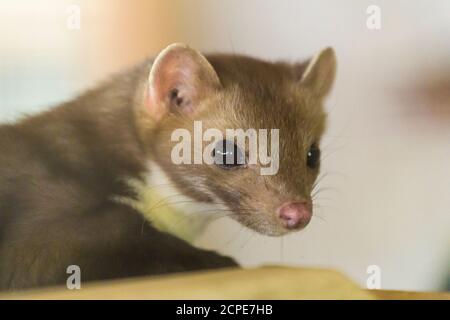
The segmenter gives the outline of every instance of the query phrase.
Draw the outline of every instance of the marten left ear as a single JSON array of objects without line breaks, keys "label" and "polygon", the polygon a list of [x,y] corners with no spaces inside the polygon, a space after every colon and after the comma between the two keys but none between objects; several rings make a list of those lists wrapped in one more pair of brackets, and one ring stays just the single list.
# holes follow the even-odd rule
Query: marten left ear
[{"label": "marten left ear", "polygon": [[329,92],[334,82],[336,70],[336,60],[334,51],[330,46],[320,52],[317,56],[310,60],[303,72],[301,78],[300,83],[304,86],[311,89],[313,93],[320,97],[326,96]]},{"label": "marten left ear", "polygon": [[159,120],[165,115],[169,113],[183,113],[188,114],[194,112],[200,101],[216,90],[221,89],[221,83],[214,69],[203,55],[183,44],[171,44],[158,55],[153,64],[149,76],[147,98],[146,104],[148,109],[154,120]]}]

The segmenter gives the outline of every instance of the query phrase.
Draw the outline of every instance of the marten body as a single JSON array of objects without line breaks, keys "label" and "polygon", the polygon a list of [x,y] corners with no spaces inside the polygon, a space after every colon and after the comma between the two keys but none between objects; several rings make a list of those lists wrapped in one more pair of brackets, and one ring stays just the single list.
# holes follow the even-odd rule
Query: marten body
[{"label": "marten body", "polygon": [[[197,52],[183,46],[176,45],[158,57],[154,64],[150,60],[69,102],[38,115],[26,118],[15,124],[0,125],[0,289],[9,290],[64,283],[68,276],[66,272],[68,265],[80,266],[82,281],[236,266],[233,260],[215,253],[195,248],[173,235],[158,230],[131,206],[116,200],[120,198],[136,199],[136,195],[127,181],[131,179],[144,181],[149,172],[149,161],[156,163],[167,174],[178,190],[194,201],[208,203],[217,201],[210,195],[217,197],[237,216],[242,211],[242,191],[238,200],[236,194],[214,184],[212,178],[201,189],[198,182],[193,188],[194,179],[206,178],[209,173],[197,171],[206,165],[189,167],[189,172],[171,166],[168,152],[170,144],[164,135],[177,126],[187,126],[197,114],[191,111],[209,100],[212,90],[221,90],[219,84],[228,90],[233,86],[243,86],[248,81],[247,95],[254,95],[259,89],[262,98],[273,98],[277,91],[276,82],[294,81],[295,74],[291,65],[264,63],[250,58],[227,56],[212,56],[208,58],[220,80],[210,88],[212,74],[200,74],[190,87],[197,88],[195,94],[176,97],[177,105],[190,110],[180,121],[172,118],[181,111],[157,109],[172,103],[171,97],[165,92],[166,78],[158,80],[165,67],[163,63],[171,52],[191,58],[197,69],[203,68],[205,61],[197,61]],[[304,117],[305,110],[280,112],[317,120],[307,130],[316,143],[324,128],[324,115],[321,107]],[[255,121],[247,126],[256,126],[265,119],[265,126],[271,126],[270,114],[264,115],[261,111],[250,110]],[[295,184],[286,183],[283,190],[291,195]],[[245,184],[235,177],[228,183],[236,183],[237,191]],[[261,223],[262,232],[270,229],[269,222],[258,219]],[[249,217],[243,214],[237,220],[249,226]],[[289,168],[280,167],[279,179],[288,174]],[[308,185],[312,185],[317,173],[307,177]],[[274,189],[274,181],[260,181]],[[303,73],[306,65],[297,65],[296,70]],[[283,123],[276,119],[272,126],[283,127]],[[301,186],[302,191],[305,195],[311,189]],[[209,89],[200,93],[196,85]],[[178,95],[184,94],[185,88],[179,87]],[[294,183],[306,184],[305,177]],[[281,154],[281,161],[292,163]],[[286,120],[287,125],[292,126],[293,120]],[[270,82],[275,82],[269,92]],[[282,150],[287,147],[281,142]]]}]

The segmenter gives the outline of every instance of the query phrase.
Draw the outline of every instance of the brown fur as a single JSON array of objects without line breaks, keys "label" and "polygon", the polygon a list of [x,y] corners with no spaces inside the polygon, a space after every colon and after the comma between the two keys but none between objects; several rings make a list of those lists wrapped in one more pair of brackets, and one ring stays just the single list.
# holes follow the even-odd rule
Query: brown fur
[{"label": "brown fur", "polygon": [[[212,201],[208,195],[211,191],[232,210],[231,216],[248,227],[266,235],[281,235],[289,232],[283,227],[276,214],[276,209],[285,201],[311,201],[311,192],[319,171],[306,168],[306,154],[313,143],[319,144],[325,128],[325,115],[322,104],[324,95],[328,92],[329,88],[319,94],[312,88],[301,84],[300,80],[305,68],[305,64],[292,65],[284,63],[271,63],[243,56],[213,55],[207,57],[220,79],[223,88],[212,93],[197,107],[199,111],[180,116],[168,116],[143,138],[158,162],[183,192],[198,200]],[[172,145],[170,141],[171,132],[178,128],[187,128],[193,134],[193,120],[202,120],[203,129],[216,128],[223,132],[227,129],[267,129],[276,128],[280,130],[280,168],[278,174],[271,176],[260,176],[258,165],[243,169],[225,171],[215,166],[200,165],[173,165],[170,156]]]},{"label": "brown fur", "polygon": [[0,129],[0,289],[15,289],[46,285],[63,284],[67,278],[66,268],[73,263],[81,267],[83,281],[142,275],[184,271],[235,265],[232,260],[208,251],[199,250],[170,235],[159,232],[150,226],[139,213],[130,208],[112,201],[113,196],[131,196],[123,178],[140,176],[145,170],[145,153],[136,131],[133,107],[136,89],[149,73],[149,61],[135,69],[117,76],[112,80],[72,101],[36,116],[27,118],[14,125],[2,125]]},{"label": "brown fur", "polygon": [[[16,124],[0,126],[0,289],[14,289],[63,283],[67,277],[66,270],[68,265],[75,264],[81,267],[83,281],[221,267],[236,265],[233,260],[208,251],[197,249],[172,236],[158,231],[143,220],[142,216],[131,208],[113,201],[114,196],[134,196],[125,182],[126,178],[141,178],[145,174],[147,159],[152,159],[162,166],[182,192],[199,201],[212,201],[205,189],[215,194],[233,210],[235,218],[251,228],[267,234],[283,233],[272,214],[278,204],[287,199],[308,199],[314,181],[318,172],[305,168],[305,154],[312,143],[319,141],[325,126],[325,116],[321,105],[322,97],[306,86],[302,87],[299,80],[307,64],[293,65],[282,63],[270,63],[246,57],[221,55],[210,55],[208,60],[216,71],[222,87],[205,95],[198,95],[200,101],[189,101],[199,110],[187,116],[177,115],[171,112],[156,120],[147,114],[144,101],[152,61],[148,61],[69,102],[36,116],[26,118]],[[280,128],[280,170],[277,175],[264,177],[257,175],[256,168],[240,171],[222,171],[216,167],[202,165],[176,166],[170,162],[170,134],[174,128],[192,128],[192,119],[202,119],[206,128]]]}]

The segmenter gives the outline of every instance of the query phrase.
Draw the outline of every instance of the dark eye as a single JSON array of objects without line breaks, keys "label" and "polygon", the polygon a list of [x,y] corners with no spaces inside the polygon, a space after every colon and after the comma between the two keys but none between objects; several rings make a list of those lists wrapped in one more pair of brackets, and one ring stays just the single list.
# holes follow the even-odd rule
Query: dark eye
[{"label": "dark eye", "polygon": [[307,154],[307,166],[312,169],[317,169],[319,165],[320,159],[320,150],[317,145],[316,143],[312,144]]},{"label": "dark eye", "polygon": [[231,169],[239,167],[245,165],[245,158],[243,153],[239,147],[233,142],[228,140],[222,140],[217,143],[214,150],[213,149],[212,155],[214,159],[214,163],[221,168],[226,169]]}]

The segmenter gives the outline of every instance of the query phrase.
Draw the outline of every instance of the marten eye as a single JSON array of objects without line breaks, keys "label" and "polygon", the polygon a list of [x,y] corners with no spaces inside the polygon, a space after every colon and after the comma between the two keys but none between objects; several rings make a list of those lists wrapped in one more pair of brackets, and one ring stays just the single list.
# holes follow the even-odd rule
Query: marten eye
[{"label": "marten eye", "polygon": [[312,169],[317,169],[318,166],[320,161],[320,150],[316,143],[312,144],[307,154],[307,166]]},{"label": "marten eye", "polygon": [[228,140],[222,140],[217,143],[214,150],[213,149],[212,155],[214,159],[214,163],[221,168],[226,169],[231,169],[239,167],[245,165],[245,157],[243,153],[239,147],[233,142]]}]

